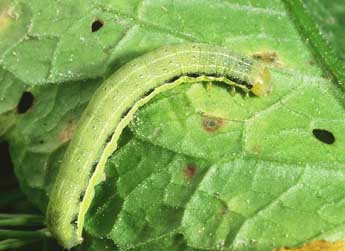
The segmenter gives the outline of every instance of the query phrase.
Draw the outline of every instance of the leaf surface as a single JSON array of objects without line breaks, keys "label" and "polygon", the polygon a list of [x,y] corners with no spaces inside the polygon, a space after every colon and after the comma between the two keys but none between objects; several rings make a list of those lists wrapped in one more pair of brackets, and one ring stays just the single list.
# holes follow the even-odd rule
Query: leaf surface
[{"label": "leaf surface", "polygon": [[[344,131],[344,94],[336,84],[327,79],[315,61],[323,63],[314,52],[304,41],[308,34],[300,34],[300,29],[281,1],[216,0],[167,1],[117,1],[107,0],[85,1],[41,1],[5,0],[0,5],[0,132],[10,143],[12,156],[21,186],[35,204],[44,210],[61,160],[82,112],[95,90],[104,79],[126,62],[148,51],[166,44],[189,42],[199,42],[221,45],[268,63],[272,75],[273,91],[266,97],[245,97],[239,93],[233,95],[223,86],[217,83],[207,87],[203,83],[183,86],[162,94],[140,110],[122,138],[122,148],[111,157],[107,164],[107,180],[97,187],[97,195],[89,212],[85,228],[88,236],[83,246],[84,250],[98,250],[102,247],[109,250],[269,250],[282,247],[301,247],[303,243],[321,239],[333,241],[343,239],[344,206],[342,193],[345,183],[343,169],[345,144]],[[35,101],[26,114],[17,114],[16,108],[24,91],[32,93]],[[343,48],[338,35],[328,35],[338,52]],[[340,34],[341,25],[333,25],[332,34]],[[308,3],[307,7],[317,16],[317,6]],[[340,23],[340,15],[336,15],[336,24]]]}]

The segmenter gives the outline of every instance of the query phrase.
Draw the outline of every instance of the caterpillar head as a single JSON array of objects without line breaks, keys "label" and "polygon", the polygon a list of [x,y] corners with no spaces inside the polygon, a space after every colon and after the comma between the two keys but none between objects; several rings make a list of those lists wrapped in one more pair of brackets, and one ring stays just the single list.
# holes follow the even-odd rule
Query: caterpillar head
[{"label": "caterpillar head", "polygon": [[255,67],[253,72],[251,75],[251,79],[250,83],[252,84],[251,92],[257,96],[265,96],[271,92],[272,90],[271,79],[271,75],[269,70],[267,66],[265,65],[257,65],[259,66]]}]

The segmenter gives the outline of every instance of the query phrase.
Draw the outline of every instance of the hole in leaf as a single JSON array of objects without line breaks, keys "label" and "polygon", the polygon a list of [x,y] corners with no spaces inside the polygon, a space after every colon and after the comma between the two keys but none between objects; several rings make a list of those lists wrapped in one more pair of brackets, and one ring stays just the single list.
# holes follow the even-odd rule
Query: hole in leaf
[{"label": "hole in leaf", "polygon": [[21,97],[17,106],[17,112],[20,114],[26,113],[32,106],[34,101],[34,97],[31,92],[24,92]]},{"label": "hole in leaf", "polygon": [[333,134],[329,131],[324,129],[315,129],[312,131],[314,136],[320,141],[326,144],[333,144],[335,142],[335,138]]},{"label": "hole in leaf", "polygon": [[96,32],[102,28],[104,24],[104,22],[102,20],[98,19],[94,21],[91,26],[91,30],[92,32]]}]

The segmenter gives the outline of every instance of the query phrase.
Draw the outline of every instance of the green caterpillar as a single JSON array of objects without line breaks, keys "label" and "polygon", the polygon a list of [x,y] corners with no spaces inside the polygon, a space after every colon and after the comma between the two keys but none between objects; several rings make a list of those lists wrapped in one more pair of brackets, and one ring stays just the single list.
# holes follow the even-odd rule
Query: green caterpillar
[{"label": "green caterpillar", "polygon": [[85,215],[93,199],[95,186],[105,179],[104,168],[107,159],[117,148],[117,143],[122,131],[131,121],[135,112],[142,106],[151,100],[155,95],[184,83],[194,83],[202,81],[212,82],[214,81],[221,82],[258,96],[266,95],[271,89],[269,69],[264,64],[249,58],[235,54],[227,48],[203,44],[192,44],[185,44],[165,46],[137,58],[123,66],[105,81],[96,92],[82,116],[76,131],[65,155],[54,185],[51,194],[47,212],[47,221],[49,229],[58,241],[66,248],[70,248],[82,242],[82,233]]}]

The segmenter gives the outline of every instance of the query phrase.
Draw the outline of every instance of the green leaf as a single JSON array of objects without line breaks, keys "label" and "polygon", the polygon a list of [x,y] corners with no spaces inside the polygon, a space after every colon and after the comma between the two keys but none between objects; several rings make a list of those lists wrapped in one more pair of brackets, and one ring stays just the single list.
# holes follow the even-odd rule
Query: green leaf
[{"label": "green leaf", "polygon": [[[273,52],[277,55],[274,59],[274,64],[282,64],[299,67],[301,71],[312,74],[320,74],[319,68],[307,63],[312,59],[310,53],[305,48],[287,14],[282,3],[269,1],[233,3],[222,1],[212,4],[211,8],[207,7],[209,2],[203,1],[180,2],[173,4],[168,1],[147,3],[120,1],[98,1],[86,2],[64,0],[64,4],[60,4],[55,1],[46,1],[44,5],[38,0],[29,3],[25,1],[5,1],[1,8],[2,13],[6,13],[5,18],[10,20],[11,24],[0,36],[7,37],[12,28],[23,33],[4,45],[7,49],[1,54],[3,59],[1,64],[9,78],[5,81],[19,82],[18,86],[26,85],[34,87],[18,89],[15,84],[11,84],[11,92],[7,91],[5,95],[9,104],[3,111],[14,109],[24,89],[33,93],[35,101],[28,113],[19,115],[10,113],[10,119],[4,116],[0,120],[5,132],[18,121],[18,125],[8,137],[11,142],[12,156],[15,163],[17,173],[25,190],[32,190],[29,197],[43,208],[46,203],[46,194],[51,182],[45,182],[48,170],[56,170],[64,150],[56,151],[60,143],[56,139],[57,130],[48,130],[44,128],[67,128],[66,121],[61,117],[65,109],[75,110],[73,102],[79,98],[77,90],[69,92],[68,88],[74,89],[73,85],[83,85],[79,88],[98,86],[92,82],[65,82],[60,87],[49,84],[45,87],[35,87],[39,84],[104,76],[105,68],[109,67],[113,71],[127,61],[145,52],[164,44],[188,41],[205,42],[219,44],[233,48],[233,50],[249,55],[265,52]],[[54,44],[58,47],[54,51],[54,56],[48,53],[41,58],[41,52],[35,55],[29,47],[28,51],[31,55],[30,60],[24,59],[28,54],[12,54],[31,43]],[[91,32],[91,24],[97,18],[103,20],[105,25],[96,32]],[[93,53],[100,48],[99,43],[110,45],[106,62],[102,53]],[[53,111],[49,110],[55,98],[66,104],[63,108],[56,107]],[[50,68],[54,77],[47,78],[46,73],[38,74],[40,68]],[[22,66],[9,60],[13,55],[17,57]],[[76,120],[83,109],[71,115],[72,120]],[[87,103],[92,94],[91,90],[82,103]],[[39,146],[39,142],[44,138],[45,145]],[[45,113],[48,119],[38,119]],[[35,71],[28,71],[29,67],[34,67]],[[114,30],[125,30],[120,34]],[[105,17],[113,19],[105,22]],[[66,91],[56,92],[61,88]],[[1,83],[1,87],[9,85]],[[203,22],[198,22],[202,16]],[[92,69],[98,69],[96,74]],[[10,16],[6,15],[10,9]],[[43,44],[43,48],[49,48]],[[90,54],[92,58],[86,58]],[[81,34],[84,39],[80,40]]]},{"label": "green leaf", "polygon": [[99,85],[99,81],[88,81],[90,82],[69,83],[58,85],[53,85],[41,86],[33,88],[31,92],[35,100],[33,106],[28,112],[18,115],[16,126],[9,133],[11,151],[11,155],[14,163],[17,176],[24,190],[29,197],[31,201],[41,209],[44,210],[48,201],[48,194],[53,183],[67,145],[70,140],[77,125],[80,115],[95,89]]},{"label": "green leaf", "polygon": [[[197,249],[264,250],[285,246],[294,246],[312,239],[332,239],[342,233],[341,227],[344,221],[342,194],[345,185],[342,173],[344,144],[341,135],[344,116],[339,105],[339,113],[321,109],[317,104],[328,101],[332,98],[323,85],[312,86],[308,77],[308,89],[303,92],[291,92],[279,102],[261,107],[262,111],[252,103],[261,99],[245,98],[239,94],[233,96],[221,86],[206,88],[202,85],[182,86],[159,96],[140,111],[130,127],[135,136],[109,160],[107,166],[107,181],[100,186],[90,211],[86,229],[90,234],[98,238],[106,236],[122,248],[137,247],[155,242],[169,234],[182,233],[188,245]],[[333,120],[335,124],[331,131],[336,135],[336,144],[328,145],[317,140],[312,133],[313,128]],[[205,130],[203,114],[208,114],[208,118],[221,118],[224,122],[214,131]],[[324,92],[324,99],[316,99],[309,103],[305,101],[318,90]],[[305,109],[295,109],[303,100]],[[331,107],[338,107],[336,102]],[[213,143],[220,137],[220,142]]]},{"label": "green leaf", "polygon": [[[227,46],[238,52],[264,61],[271,67],[273,90],[267,97],[245,97],[238,93],[233,95],[221,85],[206,86],[201,83],[188,86],[182,86],[160,95],[138,112],[135,119],[122,137],[121,148],[108,160],[106,172],[107,180],[97,187],[96,195],[86,220],[86,240],[80,250],[269,250],[285,246],[299,246],[314,239],[344,240],[343,223],[345,219],[343,197],[344,185],[344,93],[336,84],[325,78],[320,66],[328,71],[336,82],[344,80],[343,66],[319,34],[316,25],[299,1],[254,1],[247,0],[131,1],[98,0],[94,1],[52,0],[15,1],[5,0],[0,3],[0,134],[10,141],[12,158],[21,187],[33,202],[44,212],[49,197],[49,193],[65,151],[81,113],[101,81],[129,60],[162,45],[192,41]],[[340,14],[335,16],[336,24],[328,38],[338,52],[342,53],[341,27]],[[34,105],[24,114],[17,114],[16,107],[24,90],[34,95]],[[314,16],[319,5],[306,3]],[[319,21],[324,31],[328,29],[323,17]],[[103,25],[97,30],[92,29],[94,21]],[[330,143],[325,135],[336,140]]]},{"label": "green leaf", "polygon": [[[284,83],[284,86],[273,86],[274,91],[269,97],[259,98],[245,98],[238,94],[233,96],[224,88],[215,85],[210,88],[206,88],[201,85],[194,85],[176,89],[140,111],[132,125],[132,129],[137,136],[165,148],[192,156],[215,160],[222,158],[233,158],[243,154],[258,158],[279,161],[304,163],[323,162],[331,163],[335,161],[341,163],[344,159],[345,142],[343,137],[344,125],[344,110],[342,104],[334,98],[331,84],[320,78],[312,78],[305,75],[301,78],[290,74],[278,72],[272,72],[273,82]],[[336,142],[330,146],[323,143],[313,136],[313,130],[318,128],[329,130],[336,137]],[[218,123],[218,127],[209,129],[205,123],[211,120]],[[320,106],[320,104],[327,104],[327,106]],[[304,150],[307,146],[308,152]],[[332,106],[332,110],[327,108]]]},{"label": "green leaf", "polygon": [[24,84],[19,80],[15,78],[12,74],[5,70],[0,69],[0,79],[1,83],[0,90],[0,101],[1,99],[0,114],[1,114],[9,111],[16,107],[21,95],[21,93],[24,89]]},{"label": "green leaf", "polygon": [[[140,246],[126,249],[130,251],[144,251],[148,250],[163,251],[169,250],[176,251],[197,251],[199,250],[187,246],[186,243],[181,234],[169,234],[171,235],[164,236],[152,242],[147,243]],[[74,250],[81,251],[91,251],[106,250],[110,250],[115,251],[120,250],[112,241],[108,240],[93,238],[87,236],[86,239],[81,246],[78,247]]]},{"label": "green leaf", "polygon": [[320,65],[330,76],[334,82],[338,82],[343,89],[345,85],[345,67],[344,62],[341,62],[327,42],[321,35],[322,34],[312,18],[306,11],[303,4],[302,0],[293,0],[291,1],[285,1],[287,7],[297,27],[301,32],[302,35],[306,40],[309,44],[311,49]]},{"label": "green leaf", "polygon": [[329,41],[333,48],[337,53],[338,56],[344,60],[345,46],[345,30],[343,25],[345,21],[344,17],[345,11],[345,6],[341,0],[330,1],[322,0],[314,0],[312,1],[305,1],[304,3],[306,8],[309,9],[311,14],[316,22],[319,26],[321,30],[324,37]]}]

